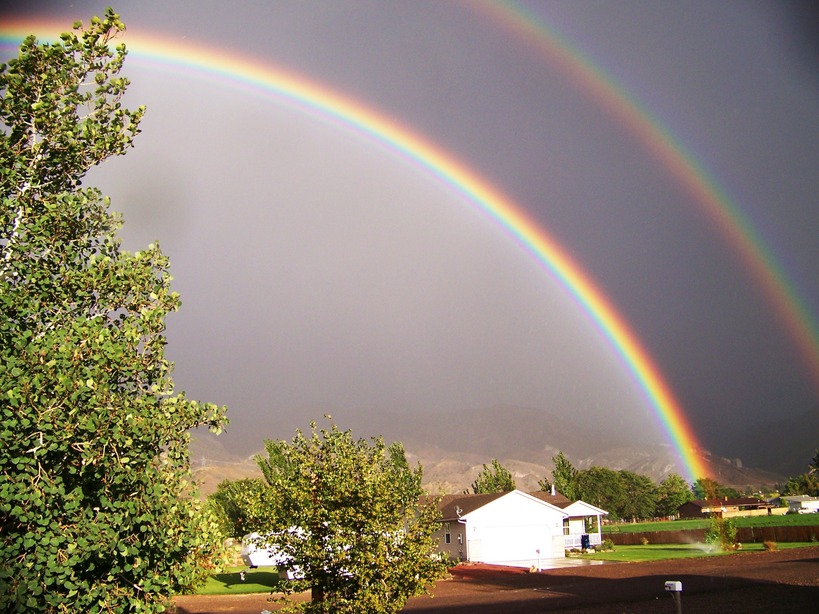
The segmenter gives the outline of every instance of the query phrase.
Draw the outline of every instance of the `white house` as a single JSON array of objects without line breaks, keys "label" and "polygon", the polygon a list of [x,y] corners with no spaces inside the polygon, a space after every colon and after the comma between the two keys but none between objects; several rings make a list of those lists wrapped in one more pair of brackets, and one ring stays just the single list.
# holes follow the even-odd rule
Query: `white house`
[{"label": "white house", "polygon": [[442,526],[438,533],[440,550],[452,557],[465,561],[520,567],[539,566],[541,559],[560,558],[565,556],[563,533],[563,524],[568,515],[557,506],[515,489],[510,492],[470,495],[449,495],[442,498],[439,504],[442,514]]},{"label": "white house", "polygon": [[782,500],[787,502],[788,509],[788,513],[798,513],[802,514],[809,513],[819,513],[819,497],[813,497],[806,495],[795,495],[782,497]]},{"label": "white house", "polygon": [[[580,500],[572,502],[552,488],[551,492],[539,491],[530,494],[535,497],[562,509],[567,515],[563,522],[564,549],[584,548],[584,536],[587,536],[588,541],[585,547],[593,547],[602,544],[602,517],[608,515],[607,511]],[[590,532],[590,524],[593,528]]]}]

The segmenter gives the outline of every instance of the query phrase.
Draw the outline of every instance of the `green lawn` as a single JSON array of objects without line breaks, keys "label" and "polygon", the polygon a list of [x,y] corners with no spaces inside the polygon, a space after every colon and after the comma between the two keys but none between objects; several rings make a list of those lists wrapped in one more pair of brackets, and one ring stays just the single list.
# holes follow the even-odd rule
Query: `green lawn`
[{"label": "green lawn", "polygon": [[[650,544],[635,546],[615,546],[614,551],[589,554],[573,555],[573,557],[595,560],[631,562],[664,560],[682,558],[691,558],[711,556],[719,556],[734,553],[711,549],[709,545],[705,544]],[[815,546],[815,543],[790,542],[777,544],[777,548],[782,549]],[[752,543],[743,545],[741,552],[759,552],[764,550],[763,544]]]},{"label": "green lawn", "polygon": [[283,582],[279,577],[277,571],[255,569],[247,570],[245,574],[245,581],[241,580],[239,572],[246,567],[233,567],[227,569],[222,573],[210,576],[205,584],[195,592],[202,595],[219,594],[223,595],[228,594],[262,593],[279,592]]},{"label": "green lawn", "polygon": [[710,521],[706,519],[683,519],[683,520],[652,522],[629,523],[617,524],[604,524],[602,528],[602,533],[620,533],[645,532],[671,530],[682,530],[708,528]]},{"label": "green lawn", "polygon": [[741,517],[734,519],[736,527],[754,527],[777,526],[815,526],[819,527],[819,514],[787,514],[789,515],[775,516]]},{"label": "green lawn", "polygon": [[[602,533],[610,533],[643,532],[708,528],[710,519],[683,519],[671,521],[612,524],[602,526]],[[756,516],[732,518],[736,527],[796,526],[819,526],[819,514],[790,514],[775,516]]]}]

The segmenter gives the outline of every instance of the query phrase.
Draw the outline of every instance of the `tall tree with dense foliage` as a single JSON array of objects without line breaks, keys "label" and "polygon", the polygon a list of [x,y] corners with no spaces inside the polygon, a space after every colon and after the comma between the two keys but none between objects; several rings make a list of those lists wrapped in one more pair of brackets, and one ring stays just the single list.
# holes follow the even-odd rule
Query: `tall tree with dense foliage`
[{"label": "tall tree with dense foliage", "polygon": [[267,440],[265,455],[256,458],[271,489],[272,511],[268,524],[261,530],[303,575],[303,581],[291,585],[291,591],[311,587],[312,602],[286,604],[290,611],[319,612],[362,612],[383,613],[400,611],[409,597],[423,592],[446,573],[446,561],[434,554],[438,546],[432,535],[440,526],[438,519],[440,514],[434,501],[423,497],[421,467],[409,468],[402,445],[386,446],[381,438],[369,440],[354,439],[349,431],[341,431],[333,424],[330,429],[319,429],[314,422],[308,435],[298,432],[292,441]]},{"label": "tall tree with dense foliage", "polygon": [[654,517],[657,504],[657,486],[649,477],[626,470],[619,470],[619,477],[624,493],[622,507],[618,510],[618,514],[621,518],[631,520],[644,520]]},{"label": "tall tree with dense foliage", "polygon": [[625,500],[626,494],[620,475],[617,471],[605,467],[593,466],[589,468],[578,471],[575,482],[577,486],[577,495],[579,499],[608,511],[610,520],[619,520],[623,518],[623,511],[626,504]]},{"label": "tall tree with dense foliage", "polygon": [[501,465],[497,459],[492,459],[490,467],[484,464],[481,471],[471,486],[472,494],[484,494],[502,492],[510,492],[516,489],[516,484],[511,472]]},{"label": "tall tree with dense foliage", "polygon": [[696,480],[691,489],[695,500],[703,500],[721,498],[735,498],[741,496],[736,489],[722,485],[712,478],[704,477]]},{"label": "tall tree with dense foliage", "polygon": [[556,456],[552,457],[554,468],[552,472],[552,480],[550,483],[547,479],[540,480],[538,484],[540,489],[544,491],[550,491],[553,485],[556,491],[560,493],[570,500],[575,500],[579,499],[576,481],[577,477],[577,470],[561,450]]},{"label": "tall tree with dense foliage", "polygon": [[121,251],[117,233],[120,223],[98,190],[80,187],[87,170],[109,157],[123,154],[132,144],[145,109],[126,110],[119,103],[129,83],[119,75],[126,53],[123,45],[112,48],[112,39],[125,28],[111,9],[84,28],[79,24],[52,44],[39,44],[34,37],[25,38],[18,55],[0,70],[0,348],[0,612],[58,611],[89,612],[161,611],[169,596],[198,582],[213,552],[215,525],[191,495],[187,447],[189,428],[205,425],[218,429],[223,420],[223,409],[191,401],[174,392],[170,363],[164,358],[164,317],[179,306],[178,296],[170,290],[169,262],[156,245],[133,254]]},{"label": "tall tree with dense foliage", "polygon": [[675,473],[671,473],[665,478],[660,483],[657,490],[657,495],[656,516],[661,517],[673,516],[677,514],[680,506],[694,498],[693,494],[688,484],[683,477]]},{"label": "tall tree with dense foliage", "polygon": [[819,496],[819,450],[817,450],[810,464],[806,473],[795,476],[788,479],[786,484],[782,491],[782,495],[798,495]]},{"label": "tall tree with dense foliage", "polygon": [[218,484],[215,492],[207,496],[207,501],[214,509],[220,521],[220,525],[224,534],[234,538],[241,538],[253,532],[257,532],[270,516],[270,509],[272,496],[269,485],[263,480],[258,478],[246,478],[233,481],[225,480]]}]

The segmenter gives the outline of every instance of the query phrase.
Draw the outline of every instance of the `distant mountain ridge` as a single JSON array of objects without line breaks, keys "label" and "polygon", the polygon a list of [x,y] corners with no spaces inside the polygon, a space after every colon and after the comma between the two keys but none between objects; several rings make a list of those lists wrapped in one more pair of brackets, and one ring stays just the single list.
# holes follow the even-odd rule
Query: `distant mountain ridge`
[{"label": "distant mountain ridge", "polygon": [[[686,475],[675,450],[667,443],[638,441],[627,432],[612,432],[594,425],[580,426],[562,417],[529,408],[501,407],[462,412],[402,415],[377,412],[333,415],[333,421],[342,429],[350,428],[355,436],[365,438],[380,435],[387,441],[402,441],[411,463],[420,462],[424,469],[424,483],[430,491],[442,494],[454,494],[466,491],[485,464],[496,458],[514,475],[518,488],[535,491],[539,480],[551,477],[552,457],[562,450],[578,470],[596,465],[618,470],[623,469],[648,476],[658,483],[671,472]],[[215,436],[199,434],[195,436],[191,448],[192,464],[203,483],[202,492],[214,489],[219,480],[261,475],[251,457],[263,449],[263,440],[255,441],[240,454],[232,454]],[[709,476],[726,485],[740,488],[785,483],[785,474],[747,466],[737,458],[725,458],[703,450],[694,451],[709,469]],[[289,440],[296,430],[292,431],[279,437]]]}]

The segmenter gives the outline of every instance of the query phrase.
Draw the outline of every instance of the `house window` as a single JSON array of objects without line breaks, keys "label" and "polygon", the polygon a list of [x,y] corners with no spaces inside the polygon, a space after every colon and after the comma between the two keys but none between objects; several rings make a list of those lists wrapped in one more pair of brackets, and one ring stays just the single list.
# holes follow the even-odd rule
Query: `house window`
[{"label": "house window", "polygon": [[444,522],[444,540],[446,544],[450,544],[451,542],[451,532],[450,523],[446,522],[445,524]]},{"label": "house window", "polygon": [[563,534],[566,535],[570,535],[570,527],[569,520],[568,518],[563,520]]}]

